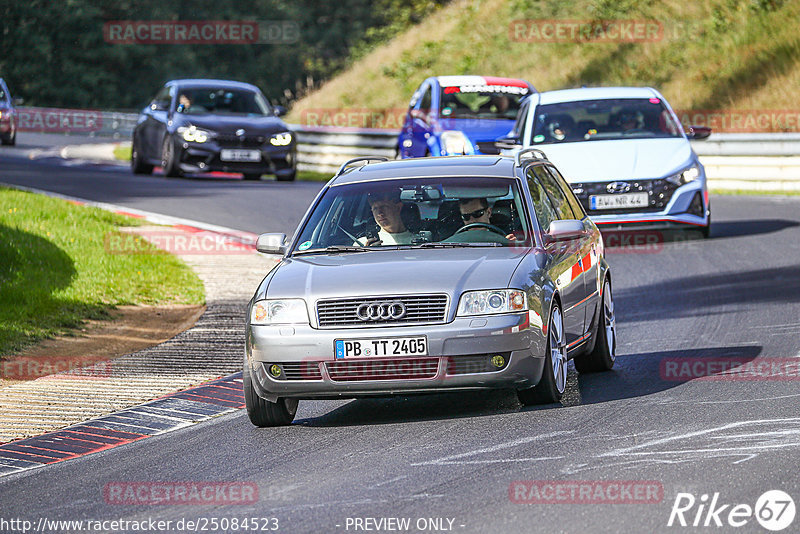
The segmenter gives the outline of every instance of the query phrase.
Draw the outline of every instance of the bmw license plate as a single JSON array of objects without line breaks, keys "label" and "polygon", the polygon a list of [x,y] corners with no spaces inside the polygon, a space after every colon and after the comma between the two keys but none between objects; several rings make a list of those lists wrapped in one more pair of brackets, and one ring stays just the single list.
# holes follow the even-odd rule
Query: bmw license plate
[{"label": "bmw license plate", "polygon": [[596,195],[590,196],[590,209],[594,210],[648,207],[649,198],[647,193],[631,193],[629,194],[603,195]]},{"label": "bmw license plate", "polygon": [[257,162],[261,161],[261,152],[257,150],[227,149],[222,149],[220,155],[220,161],[247,162]]},{"label": "bmw license plate", "polygon": [[335,359],[367,357],[427,356],[427,340],[425,335],[417,337],[389,338],[355,339],[335,340]]}]

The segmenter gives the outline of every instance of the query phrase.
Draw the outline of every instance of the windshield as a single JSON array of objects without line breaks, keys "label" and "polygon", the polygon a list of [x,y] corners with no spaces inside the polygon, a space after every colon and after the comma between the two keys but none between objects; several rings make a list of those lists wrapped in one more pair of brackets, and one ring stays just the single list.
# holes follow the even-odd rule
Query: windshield
[{"label": "windshield", "polygon": [[271,113],[270,108],[261,93],[245,90],[236,90],[216,88],[182,88],[179,93],[176,110],[179,113],[198,115],[217,114],[263,116]]},{"label": "windshield", "polygon": [[470,118],[491,119],[514,120],[520,107],[520,101],[529,93],[527,88],[513,86],[503,87],[493,86],[496,90],[492,91],[486,90],[480,90],[476,87],[466,86],[462,87],[446,87],[442,88],[440,112],[442,118]]},{"label": "windshield", "polygon": [[295,253],[323,252],[331,246],[346,251],[373,250],[377,248],[397,247],[476,246],[507,246],[524,243],[529,239],[529,229],[516,181],[498,178],[468,177],[446,178],[409,178],[335,186],[329,189],[311,214],[296,243]]},{"label": "windshield", "polygon": [[637,98],[633,99],[613,99],[591,100],[537,106],[532,140],[533,144],[546,144],[613,139],[681,137],[682,127],[659,98]]}]

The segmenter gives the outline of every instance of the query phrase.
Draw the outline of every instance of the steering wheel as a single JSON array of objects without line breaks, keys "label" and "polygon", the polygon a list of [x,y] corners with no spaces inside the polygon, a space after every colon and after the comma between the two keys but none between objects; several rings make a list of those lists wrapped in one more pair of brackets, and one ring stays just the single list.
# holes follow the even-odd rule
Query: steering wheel
[{"label": "steering wheel", "polygon": [[453,235],[456,235],[465,231],[470,230],[474,228],[483,228],[498,234],[505,238],[507,233],[500,228],[491,224],[485,223],[470,223],[458,229]]}]

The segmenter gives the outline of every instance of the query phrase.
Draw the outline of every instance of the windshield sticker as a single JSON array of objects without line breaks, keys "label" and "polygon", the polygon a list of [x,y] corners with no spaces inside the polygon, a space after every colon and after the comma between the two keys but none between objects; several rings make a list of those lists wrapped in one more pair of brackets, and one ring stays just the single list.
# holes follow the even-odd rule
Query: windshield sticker
[{"label": "windshield sticker", "polygon": [[541,135],[537,135],[533,138],[533,142],[536,143],[540,143],[544,141],[545,140],[545,136],[540,134]]},{"label": "windshield sticker", "polygon": [[463,93],[504,93],[520,95],[528,94],[529,91],[527,87],[522,87],[499,85],[475,84],[454,87],[444,87],[444,94]]},{"label": "windshield sticker", "polygon": [[298,246],[298,250],[300,250],[300,251],[309,249],[312,245],[312,241],[305,241]]},{"label": "windshield sticker", "polygon": [[441,112],[442,116],[448,116],[452,113],[452,109],[448,107],[444,107]]}]

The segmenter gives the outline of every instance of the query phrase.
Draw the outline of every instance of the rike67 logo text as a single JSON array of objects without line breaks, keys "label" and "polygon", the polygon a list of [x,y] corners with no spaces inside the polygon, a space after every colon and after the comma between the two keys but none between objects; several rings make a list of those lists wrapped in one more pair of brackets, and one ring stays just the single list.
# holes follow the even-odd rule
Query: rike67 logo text
[{"label": "rike67 logo text", "polygon": [[720,494],[716,492],[712,495],[704,494],[697,498],[691,493],[678,493],[673,504],[667,525],[685,527],[741,527],[748,524],[754,517],[763,528],[772,531],[781,531],[792,525],[796,512],[795,503],[790,495],[780,490],[771,490],[762,494],[756,501],[755,506],[747,504],[736,504],[724,503],[720,498]]}]

